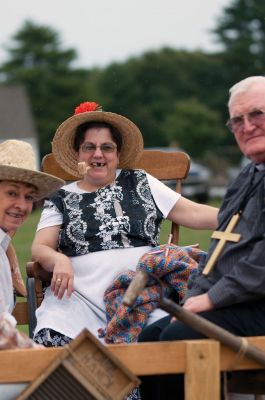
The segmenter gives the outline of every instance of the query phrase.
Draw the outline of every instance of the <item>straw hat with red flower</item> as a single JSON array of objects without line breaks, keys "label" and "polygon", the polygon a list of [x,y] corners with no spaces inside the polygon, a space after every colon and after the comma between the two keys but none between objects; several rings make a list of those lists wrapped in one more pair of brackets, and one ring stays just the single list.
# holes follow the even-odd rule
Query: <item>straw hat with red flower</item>
[{"label": "straw hat with red flower", "polygon": [[115,113],[102,111],[101,106],[94,102],[83,102],[77,108],[76,106],[74,115],[65,120],[58,128],[53,139],[52,146],[53,153],[57,161],[62,168],[70,174],[79,178],[77,154],[73,146],[76,130],[78,126],[86,122],[103,122],[109,124],[118,130],[122,137],[122,146],[119,159],[119,168],[133,168],[134,166],[141,156],[143,149],[143,140],[142,135],[138,127],[131,121],[125,117]]}]

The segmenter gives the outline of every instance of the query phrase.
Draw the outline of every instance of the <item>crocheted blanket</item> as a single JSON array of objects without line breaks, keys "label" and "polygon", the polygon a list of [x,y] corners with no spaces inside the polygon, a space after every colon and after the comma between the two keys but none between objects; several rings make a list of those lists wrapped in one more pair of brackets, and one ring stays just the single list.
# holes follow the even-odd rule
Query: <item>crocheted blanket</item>
[{"label": "crocheted blanket", "polygon": [[[157,307],[160,296],[160,291],[158,283],[150,277],[147,285],[137,299],[133,307],[127,307],[122,304],[123,297],[136,272],[130,270],[126,270],[118,275],[111,285],[107,289],[104,295],[104,300],[106,307],[106,312],[107,324],[106,329],[99,329],[99,337],[104,337],[105,343],[131,343],[137,341],[138,336],[146,324],[149,314]],[[146,272],[155,274],[163,283],[164,288],[164,295],[168,297],[174,292],[178,293],[179,297],[183,298],[187,289],[187,282],[192,271],[196,270],[199,262],[206,257],[206,253],[195,247],[181,247],[174,245],[161,245],[153,248],[150,252],[144,254],[140,259],[137,266],[136,271],[141,270]]]}]

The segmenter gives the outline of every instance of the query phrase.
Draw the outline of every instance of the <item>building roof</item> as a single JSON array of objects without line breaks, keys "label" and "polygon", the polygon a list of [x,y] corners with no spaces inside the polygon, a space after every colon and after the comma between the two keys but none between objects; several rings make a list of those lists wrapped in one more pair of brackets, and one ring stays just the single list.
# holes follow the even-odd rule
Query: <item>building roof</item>
[{"label": "building roof", "polygon": [[37,136],[34,124],[32,112],[31,112],[29,100],[25,88],[21,85],[14,86],[0,86],[0,141],[4,140],[8,138],[17,139],[22,139],[26,137],[28,138]]}]

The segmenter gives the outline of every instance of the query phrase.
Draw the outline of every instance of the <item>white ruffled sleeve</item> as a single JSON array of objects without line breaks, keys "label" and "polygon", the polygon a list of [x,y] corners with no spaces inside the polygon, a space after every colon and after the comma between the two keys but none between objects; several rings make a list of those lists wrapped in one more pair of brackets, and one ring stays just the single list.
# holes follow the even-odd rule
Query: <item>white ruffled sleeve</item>
[{"label": "white ruffled sleeve", "polygon": [[63,217],[61,212],[59,211],[55,205],[50,205],[53,204],[48,201],[45,201],[43,210],[36,230],[38,231],[44,228],[48,227],[61,225],[63,221]]},{"label": "white ruffled sleeve", "polygon": [[173,207],[179,199],[181,196],[180,194],[171,189],[163,183],[156,178],[151,175],[147,173],[147,177],[148,181],[151,191],[152,195],[157,206],[162,213],[164,217],[165,218],[166,218]]}]

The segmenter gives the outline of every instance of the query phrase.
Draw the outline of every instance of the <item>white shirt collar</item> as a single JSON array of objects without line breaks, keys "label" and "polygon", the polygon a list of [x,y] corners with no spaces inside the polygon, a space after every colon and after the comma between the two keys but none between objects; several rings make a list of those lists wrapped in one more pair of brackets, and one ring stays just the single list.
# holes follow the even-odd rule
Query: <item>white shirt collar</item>
[{"label": "white shirt collar", "polygon": [[256,168],[260,171],[261,171],[265,170],[265,164],[263,163],[259,164],[256,164]]},{"label": "white shirt collar", "polygon": [[0,244],[2,248],[6,251],[10,243],[11,239],[9,235],[0,228]]}]

